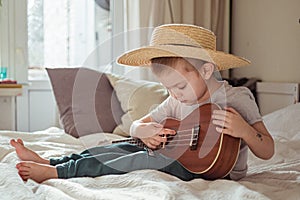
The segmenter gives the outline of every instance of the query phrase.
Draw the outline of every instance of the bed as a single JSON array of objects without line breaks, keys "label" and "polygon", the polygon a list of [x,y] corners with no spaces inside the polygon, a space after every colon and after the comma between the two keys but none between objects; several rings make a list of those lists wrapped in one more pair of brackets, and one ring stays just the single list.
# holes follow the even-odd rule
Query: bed
[{"label": "bed", "polygon": [[[106,132],[104,130],[87,135],[87,130],[80,130],[85,134],[75,137],[63,128],[52,127],[46,130],[29,133],[17,131],[0,131],[0,189],[1,199],[119,199],[197,199],[300,199],[300,103],[296,103],[266,115],[263,118],[268,129],[274,138],[276,147],[274,157],[268,161],[260,160],[250,153],[248,162],[249,168],[247,176],[239,181],[234,181],[222,179],[212,181],[197,179],[187,182],[167,174],[153,170],[140,170],[121,175],[108,175],[94,178],[50,179],[40,184],[30,180],[24,182],[19,176],[15,167],[19,160],[14,150],[9,144],[10,138],[22,138],[26,146],[46,158],[79,152],[87,148],[99,145],[107,145],[112,141],[126,137],[123,132],[128,128],[125,124],[126,118],[121,112],[121,123],[112,131]],[[112,86],[118,88],[116,80],[113,76]],[[155,91],[164,94],[157,86]],[[135,87],[136,83],[127,85],[127,87]],[[122,134],[114,134],[111,132],[117,132],[121,130]],[[127,100],[125,104],[129,105],[131,101]],[[138,82],[143,86],[146,82]],[[123,96],[125,88],[121,88]],[[122,79],[122,86],[126,85]],[[135,90],[135,95],[139,92]],[[116,94],[119,99],[120,95]]]}]

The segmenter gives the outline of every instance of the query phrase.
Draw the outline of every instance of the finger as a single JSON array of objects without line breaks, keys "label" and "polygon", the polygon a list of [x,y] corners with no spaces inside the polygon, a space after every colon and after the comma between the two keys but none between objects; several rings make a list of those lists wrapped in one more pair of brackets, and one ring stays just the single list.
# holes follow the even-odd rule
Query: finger
[{"label": "finger", "polygon": [[219,115],[226,116],[227,112],[226,110],[214,110],[213,113],[213,115]]},{"label": "finger", "polygon": [[222,134],[224,134],[229,135],[233,137],[238,137],[234,135],[232,130],[230,129],[223,129]]},{"label": "finger", "polygon": [[222,133],[223,129],[224,128],[218,127],[216,127],[216,131],[220,133]]},{"label": "finger", "polygon": [[153,145],[150,139],[145,140],[143,141],[146,146],[152,149],[155,149],[156,147],[157,146]]},{"label": "finger", "polygon": [[167,140],[167,139],[166,135],[162,134],[164,135],[158,135],[153,138],[160,143],[168,141]]},{"label": "finger", "polygon": [[169,135],[175,135],[176,133],[176,131],[172,129],[165,128],[161,131],[160,135],[164,135],[162,134]]},{"label": "finger", "polygon": [[217,119],[213,120],[212,119],[212,123],[217,126],[220,126],[222,128],[223,127],[224,128],[228,128],[230,126],[230,122],[231,120],[226,118],[226,120],[215,120]]},{"label": "finger", "polygon": [[154,149],[158,148],[154,145],[153,145],[149,142],[146,144],[148,148],[149,147],[150,149]]},{"label": "finger", "polygon": [[231,135],[230,133],[232,132],[230,130],[225,128],[225,129],[220,127],[216,127],[216,131],[220,133],[220,134],[224,134]]},{"label": "finger", "polygon": [[221,111],[223,112],[217,112],[212,115],[212,119],[222,120],[223,121],[228,121],[228,120],[230,117],[231,113],[226,111]]},{"label": "finger", "polygon": [[161,141],[159,140],[163,139],[159,136],[156,137],[158,138],[153,138],[153,139],[149,141],[151,145],[156,146],[160,145]]},{"label": "finger", "polygon": [[223,115],[213,114],[212,118],[214,119],[221,120],[225,121],[225,123],[231,123],[233,118],[235,115],[235,114],[229,111],[224,114],[226,115]]},{"label": "finger", "polygon": [[212,119],[222,120],[225,121],[226,117],[226,115],[214,114],[212,115]]},{"label": "finger", "polygon": [[212,122],[213,124],[218,126],[221,127],[226,127],[226,122],[223,120],[213,120]]}]

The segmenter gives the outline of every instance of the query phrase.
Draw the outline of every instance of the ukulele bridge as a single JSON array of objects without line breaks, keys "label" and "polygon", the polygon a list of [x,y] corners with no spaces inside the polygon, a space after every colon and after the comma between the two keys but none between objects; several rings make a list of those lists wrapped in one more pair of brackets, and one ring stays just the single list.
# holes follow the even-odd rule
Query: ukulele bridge
[{"label": "ukulele bridge", "polygon": [[200,126],[196,126],[192,128],[192,132],[190,141],[190,145],[188,146],[190,146],[190,150],[195,150],[197,149],[199,134],[200,134],[200,130],[201,126],[199,125]]}]

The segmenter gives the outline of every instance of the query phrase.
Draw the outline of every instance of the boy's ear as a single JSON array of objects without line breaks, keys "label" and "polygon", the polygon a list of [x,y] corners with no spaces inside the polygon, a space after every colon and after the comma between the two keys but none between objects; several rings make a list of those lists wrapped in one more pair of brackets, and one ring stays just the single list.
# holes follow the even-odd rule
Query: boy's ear
[{"label": "boy's ear", "polygon": [[203,78],[203,79],[207,80],[210,79],[210,78],[214,72],[215,67],[214,64],[210,63],[205,63],[201,68],[201,74]]}]

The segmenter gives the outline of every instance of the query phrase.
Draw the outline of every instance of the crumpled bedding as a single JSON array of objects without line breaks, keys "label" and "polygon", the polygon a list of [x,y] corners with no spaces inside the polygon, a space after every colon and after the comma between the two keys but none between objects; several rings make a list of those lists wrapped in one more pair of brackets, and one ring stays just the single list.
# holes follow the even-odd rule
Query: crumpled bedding
[{"label": "crumpled bedding", "polygon": [[79,139],[74,138],[66,134],[60,129],[52,127],[46,130],[30,133],[10,131],[0,131],[0,189],[1,199],[70,199],[149,199],[153,200],[158,199],[182,199],[186,200],[199,199],[271,199],[300,199],[300,105],[296,104],[270,114],[263,117],[267,127],[274,138],[276,146],[276,151],[274,157],[267,161],[258,159],[251,153],[249,153],[249,168],[247,176],[239,181],[223,180],[208,181],[201,179],[197,179],[187,182],[181,180],[168,174],[153,170],[144,170],[136,171],[121,175],[109,175],[93,178],[52,179],[39,184],[30,179],[24,183],[17,173],[15,165],[19,160],[14,150],[9,144],[10,138],[22,138],[26,146],[34,150],[43,157],[50,157],[76,153],[93,146],[109,144],[113,140],[121,138],[120,136],[106,133],[99,133],[85,136]]}]

